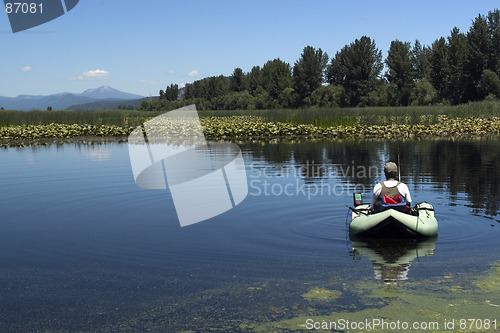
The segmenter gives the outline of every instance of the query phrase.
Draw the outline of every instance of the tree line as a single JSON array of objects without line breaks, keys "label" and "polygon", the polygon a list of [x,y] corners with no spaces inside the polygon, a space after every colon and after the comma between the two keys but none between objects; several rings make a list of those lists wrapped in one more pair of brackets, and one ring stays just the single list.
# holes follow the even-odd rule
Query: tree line
[{"label": "tree line", "polygon": [[383,60],[382,53],[370,37],[364,36],[345,46],[331,58],[322,49],[306,46],[298,60],[292,66],[278,58],[267,62],[262,66],[255,66],[247,73],[236,67],[230,76],[214,76],[188,83],[181,90],[176,83],[159,92],[159,99],[145,100],[138,109],[151,111],[170,109],[195,103],[199,109],[254,109],[332,107],[397,106],[447,104],[457,104],[488,99],[500,99],[500,12],[497,8],[485,15],[477,15],[467,33],[460,32],[455,26],[448,37],[441,37],[428,46],[423,45],[417,40],[413,43],[396,40],[391,42],[387,57]]}]

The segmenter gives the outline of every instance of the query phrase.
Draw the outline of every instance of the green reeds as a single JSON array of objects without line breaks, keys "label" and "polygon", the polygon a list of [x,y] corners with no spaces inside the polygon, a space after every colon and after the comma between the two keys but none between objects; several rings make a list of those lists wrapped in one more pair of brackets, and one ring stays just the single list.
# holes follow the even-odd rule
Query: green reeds
[{"label": "green reeds", "polygon": [[469,117],[484,118],[500,117],[500,101],[483,101],[454,106],[446,105],[422,106],[394,107],[375,107],[323,109],[314,108],[308,109],[283,109],[261,110],[235,110],[199,111],[200,116],[257,116],[265,121],[280,122],[287,122],[295,124],[311,124],[322,127],[337,126],[339,125],[350,126],[357,124],[366,125],[376,125],[407,124],[411,125],[424,124],[429,125],[438,123],[438,116],[443,115],[453,118],[465,118]]},{"label": "green reeds", "polygon": [[45,111],[37,110],[28,112],[7,110],[0,110],[0,127],[4,126],[27,125],[45,125],[54,123],[63,124],[98,125],[110,125],[126,127],[129,126],[139,126],[145,121],[162,113],[163,112],[115,110],[85,111],[72,111],[68,110],[60,111]]},{"label": "green reeds", "polygon": [[[446,105],[398,107],[378,107],[321,109],[317,108],[303,109],[240,110],[199,111],[200,117],[247,116],[254,116],[268,122],[282,122],[296,124],[311,124],[319,127],[365,125],[375,125],[408,124],[412,125],[423,124],[430,125],[438,122],[438,116],[443,115],[453,118],[465,118],[469,117],[482,118],[500,117],[500,101],[483,101],[454,106]],[[38,110],[28,112],[4,110],[0,110],[0,126],[27,125],[39,125],[55,123],[64,124],[108,125],[123,126],[137,126],[149,119],[166,111],[113,110],[89,111],[42,111]]]}]

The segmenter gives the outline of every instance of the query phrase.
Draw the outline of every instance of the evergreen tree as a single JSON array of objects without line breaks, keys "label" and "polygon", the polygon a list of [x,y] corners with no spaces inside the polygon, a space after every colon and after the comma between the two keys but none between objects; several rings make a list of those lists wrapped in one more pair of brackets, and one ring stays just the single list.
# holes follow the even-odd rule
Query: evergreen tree
[{"label": "evergreen tree", "polygon": [[486,19],[480,15],[474,20],[474,21],[472,26],[467,34],[468,50],[468,58],[464,67],[464,74],[467,81],[467,85],[465,93],[466,100],[481,100],[486,96],[485,92],[480,88],[480,83],[484,70],[488,68],[488,62],[491,40],[488,25]]},{"label": "evergreen tree", "polygon": [[229,83],[227,78],[222,75],[218,75],[220,76],[215,76],[209,77],[207,83],[206,98],[207,100],[211,100],[214,98],[216,98],[225,94],[229,91]]},{"label": "evergreen tree", "polygon": [[426,46],[422,46],[418,39],[415,42],[413,47],[411,51],[411,60],[413,73],[413,77],[414,81],[420,80],[424,78],[430,78],[430,49]]},{"label": "evergreen tree", "polygon": [[245,76],[242,69],[240,68],[235,68],[230,78],[230,90],[236,92],[240,92],[245,90],[246,89],[245,80]]},{"label": "evergreen tree", "polygon": [[193,82],[193,95],[195,98],[199,98],[208,99],[206,79],[202,79],[204,80],[198,80]]},{"label": "evergreen tree", "polygon": [[451,34],[448,38],[448,54],[449,76],[447,81],[446,94],[452,104],[458,104],[464,101],[464,97],[466,85],[464,74],[464,66],[467,59],[467,39],[465,34],[461,33],[456,26],[451,32]]},{"label": "evergreen tree", "polygon": [[347,99],[350,106],[356,106],[362,102],[362,97],[368,97],[369,93],[374,90],[383,67],[381,51],[376,48],[376,44],[369,37],[363,36],[360,40],[356,39],[352,44],[346,46],[332,58],[327,74],[327,78],[329,83],[343,86],[346,92]]},{"label": "evergreen tree", "polygon": [[311,95],[312,92],[321,87],[324,81],[324,74],[328,61],[328,55],[321,50],[321,48],[317,50],[313,47],[307,45],[304,49],[300,59],[295,64],[293,68],[294,89],[298,95],[299,101],[302,105],[306,98]]},{"label": "evergreen tree", "polygon": [[[179,88],[177,84],[172,84],[166,88],[164,95],[164,99],[168,100],[169,101],[174,101],[178,99],[179,95]],[[162,99],[161,96],[161,91],[160,94],[160,99]]]},{"label": "evergreen tree", "polygon": [[189,99],[195,98],[193,86],[193,84],[189,83],[187,83],[184,88],[184,99],[188,100]]},{"label": "evergreen tree", "polygon": [[500,10],[497,9],[489,12],[487,16],[487,23],[489,31],[491,41],[490,45],[490,49],[488,63],[488,68],[492,71],[500,75]]},{"label": "evergreen tree", "polygon": [[251,70],[246,76],[246,80],[248,87],[249,90],[252,95],[256,95],[255,94],[256,91],[259,86],[262,87],[262,79],[261,70],[260,66],[254,66]]},{"label": "evergreen tree", "polygon": [[386,77],[389,83],[395,85],[396,89],[395,102],[390,104],[408,106],[410,99],[411,90],[413,83],[413,73],[410,48],[410,43],[397,40],[391,42],[390,48],[388,52],[388,56],[386,60],[386,65],[388,66],[388,70],[386,74]]},{"label": "evergreen tree", "polygon": [[262,83],[265,90],[273,100],[277,99],[278,97],[285,88],[292,87],[292,81],[291,68],[289,64],[284,62],[278,58],[267,62],[263,67],[261,72],[262,78]]},{"label": "evergreen tree", "polygon": [[444,37],[442,37],[433,43],[431,48],[430,69],[431,70],[430,75],[431,82],[437,92],[440,99],[444,99],[447,97],[445,95],[447,83],[449,76],[448,53],[448,46]]}]

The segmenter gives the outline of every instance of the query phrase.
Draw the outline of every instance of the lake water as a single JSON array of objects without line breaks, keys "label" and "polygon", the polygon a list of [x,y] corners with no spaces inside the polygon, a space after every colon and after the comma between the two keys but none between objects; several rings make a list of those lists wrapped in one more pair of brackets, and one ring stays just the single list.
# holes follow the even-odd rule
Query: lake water
[{"label": "lake water", "polygon": [[[166,190],[145,190],[134,184],[127,143],[87,145],[70,144],[41,147],[0,149],[0,332],[140,332],[148,330],[162,332],[267,332],[300,331],[335,322],[337,331],[357,331],[362,323],[385,319],[387,325],[399,322],[418,323],[423,330],[432,322],[440,325],[434,329],[440,331],[453,324],[456,331],[470,324],[479,330],[500,330],[500,241],[500,163],[499,140],[432,140],[397,142],[373,141],[349,142],[241,142],[249,186],[248,197],[228,212],[181,229],[170,192]],[[382,166],[388,160],[396,160],[399,151],[402,178],[409,186],[414,202],[426,201],[434,205],[439,225],[438,238],[423,240],[353,242],[348,235],[348,205],[352,205],[352,191],[364,191],[364,200],[369,202],[372,186],[382,180]],[[341,326],[348,319],[352,326]],[[475,322],[460,322],[473,317]]]}]

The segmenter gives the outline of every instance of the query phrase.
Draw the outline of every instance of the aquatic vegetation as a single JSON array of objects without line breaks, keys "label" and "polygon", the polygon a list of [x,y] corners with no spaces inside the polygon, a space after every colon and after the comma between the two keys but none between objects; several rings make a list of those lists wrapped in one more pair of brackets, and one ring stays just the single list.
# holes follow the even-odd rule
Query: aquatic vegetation
[{"label": "aquatic vegetation", "polygon": [[[306,313],[287,319],[250,326],[253,332],[298,332],[315,327],[321,329],[327,324],[329,331],[335,330],[350,332],[366,331],[383,332],[390,330],[398,331],[394,326],[399,325],[399,332],[409,329],[416,332],[439,332],[443,331],[470,332],[489,332],[498,331],[500,323],[498,319],[498,308],[500,304],[500,286],[498,279],[500,272],[500,263],[495,263],[490,270],[476,278],[472,276],[462,277],[445,275],[440,279],[411,282],[403,282],[396,285],[389,285],[378,283],[370,279],[366,279],[353,283],[345,292],[350,294],[351,299],[356,299],[367,306],[361,309],[334,311],[325,315],[310,309]],[[333,308],[338,305],[337,299],[324,300]],[[314,293],[320,292],[323,288],[313,288]],[[330,325],[336,325],[336,329],[331,329]],[[372,326],[367,328],[366,323]],[[386,327],[381,326],[385,323]]]},{"label": "aquatic vegetation", "polygon": [[69,125],[65,124],[56,124],[43,125],[32,125],[16,126],[0,127],[0,139],[5,140],[16,140],[25,139],[30,140],[35,139],[58,138],[62,139],[83,136],[111,137],[112,136],[127,136],[133,128],[131,127],[122,127],[111,125],[85,125],[73,124]]},{"label": "aquatic vegetation", "polygon": [[[500,290],[500,262],[493,265],[491,271],[487,275],[483,276],[474,282],[474,285],[479,288],[485,292],[494,292]],[[496,304],[492,304],[491,301],[488,301],[489,305],[493,306],[500,307],[500,302]]]},{"label": "aquatic vegetation", "polygon": [[337,298],[341,296],[342,294],[341,292],[336,290],[332,290],[316,287],[315,287],[306,293],[302,295],[302,297],[308,300],[332,300]]},{"label": "aquatic vegetation", "polygon": [[[297,283],[288,280],[266,282],[259,287],[240,282],[205,290],[197,294],[196,298],[176,299],[171,307],[155,307],[142,313],[132,313],[128,319],[114,326],[125,330],[135,326],[140,322],[141,326],[154,331],[160,331],[174,327],[179,331],[186,329],[197,331],[280,332],[303,332],[307,330],[322,330],[324,325],[338,325],[335,329],[328,328],[323,331],[356,332],[401,332],[409,330],[417,332],[497,332],[499,327],[498,308],[500,301],[500,291],[497,280],[500,267],[500,263],[495,263],[490,270],[476,276],[477,272],[448,274],[417,281],[400,281],[396,284],[386,284],[378,282],[371,278],[351,279],[336,278],[319,282],[320,286],[314,286],[315,282],[309,283]],[[190,308],[191,313],[196,320],[186,319],[186,308]],[[252,303],[241,303],[241,299],[252,299]]]},{"label": "aquatic vegetation", "polygon": [[[452,118],[446,115],[438,115],[435,123],[427,117],[422,117],[419,124],[410,124],[409,120],[405,123],[392,123],[389,117],[386,125],[363,125],[360,121],[347,125],[340,125],[324,127],[311,124],[298,124],[290,122],[278,122],[264,121],[261,117],[251,116],[205,117],[200,118],[205,136],[211,140],[229,139],[233,140],[264,139],[358,139],[371,138],[394,139],[441,137],[476,137],[496,135],[500,135],[500,117],[482,118],[471,117],[461,118]],[[134,126],[71,124],[52,123],[44,125],[21,125],[0,127],[0,141],[4,143],[17,140],[60,139],[79,137],[127,137],[132,131]],[[162,136],[175,137],[187,133],[194,133],[193,124],[189,123],[183,124],[175,123],[161,128]]]},{"label": "aquatic vegetation", "polygon": [[206,117],[201,119],[204,130],[206,136],[212,139],[220,139],[233,138],[237,139],[250,138],[270,138],[274,137],[285,138],[329,139],[330,138],[351,139],[374,138],[408,138],[462,136],[500,135],[500,117],[486,118],[453,118],[444,115],[438,116],[437,123],[429,124],[427,118],[422,119],[424,123],[415,125],[389,123],[385,125],[363,125],[359,123],[347,126],[343,125],[324,127],[307,124],[298,124],[286,122],[265,122],[261,118],[249,116],[215,117]]}]

